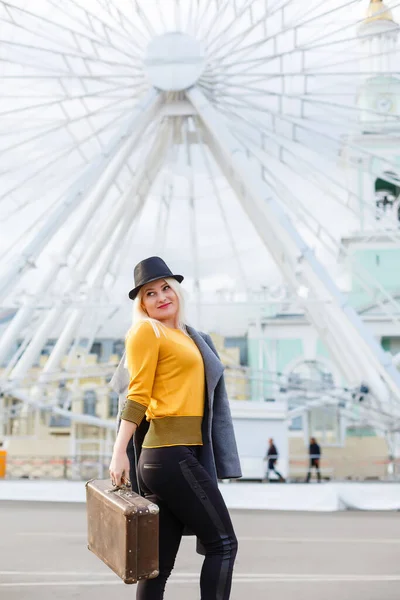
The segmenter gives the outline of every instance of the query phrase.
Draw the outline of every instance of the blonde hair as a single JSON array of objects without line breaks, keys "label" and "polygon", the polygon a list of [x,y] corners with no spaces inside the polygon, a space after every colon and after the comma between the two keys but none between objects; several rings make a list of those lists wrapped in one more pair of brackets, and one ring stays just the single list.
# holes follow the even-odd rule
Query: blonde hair
[{"label": "blonde hair", "polygon": [[[142,307],[143,287],[142,287],[133,302],[132,322],[131,326],[126,335],[126,338],[134,326],[141,322],[146,321],[150,322],[157,337],[160,337],[161,330],[165,336],[166,334],[165,330],[169,329],[160,321],[149,317]],[[178,300],[178,321],[177,328],[183,331],[187,336],[185,309],[185,296],[183,288],[180,285],[175,279],[171,277],[163,278],[173,290],[177,296]]]}]

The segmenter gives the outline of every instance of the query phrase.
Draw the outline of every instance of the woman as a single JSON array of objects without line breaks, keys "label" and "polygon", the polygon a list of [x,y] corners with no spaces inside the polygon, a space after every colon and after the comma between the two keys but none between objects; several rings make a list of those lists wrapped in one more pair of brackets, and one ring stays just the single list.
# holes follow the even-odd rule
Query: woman
[{"label": "woman", "polygon": [[[172,570],[184,530],[188,529],[196,535],[204,550],[205,557],[200,580],[201,600],[229,600],[233,568],[237,550],[237,542],[228,511],[217,486],[217,478],[236,478],[242,476],[223,377],[223,366],[209,337],[185,325],[183,299],[180,284],[184,277],[174,274],[160,257],[151,257],[139,263],[134,270],[135,287],[128,295],[134,302],[133,325],[126,338],[126,360],[130,377],[125,404],[110,466],[110,475],[114,484],[119,485],[134,471],[127,455],[127,447],[138,427],[142,429],[144,416],[150,424],[142,444],[138,466],[138,481],[142,493],[160,507],[159,576],[155,579],[139,581],[136,600],[163,600],[166,582]],[[114,389],[120,392],[123,385],[114,382]]]}]

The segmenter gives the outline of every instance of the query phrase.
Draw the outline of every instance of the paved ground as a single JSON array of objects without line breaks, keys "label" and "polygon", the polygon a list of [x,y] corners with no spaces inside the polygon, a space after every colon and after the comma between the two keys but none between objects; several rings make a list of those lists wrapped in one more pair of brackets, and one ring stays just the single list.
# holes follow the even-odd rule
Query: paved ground
[{"label": "paved ground", "polygon": [[[400,594],[400,513],[347,512],[325,513],[302,513],[233,511],[232,515],[235,523],[240,545],[231,600],[373,600],[399,600]],[[0,507],[0,599],[5,600],[108,600],[113,597],[119,600],[135,599],[135,587],[122,584],[86,547],[85,507],[81,504],[3,502]],[[169,582],[165,600],[199,600],[198,575],[202,559],[195,554],[193,539],[186,539],[182,544],[174,577]]]}]

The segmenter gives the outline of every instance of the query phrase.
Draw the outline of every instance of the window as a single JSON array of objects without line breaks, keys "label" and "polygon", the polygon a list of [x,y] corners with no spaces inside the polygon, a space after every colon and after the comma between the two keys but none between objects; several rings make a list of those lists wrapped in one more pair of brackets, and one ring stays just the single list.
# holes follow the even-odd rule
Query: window
[{"label": "window", "polygon": [[121,358],[125,349],[125,344],[123,340],[121,339],[117,339],[119,340],[114,341],[113,346],[113,351],[112,353],[116,355],[120,358]]},{"label": "window", "polygon": [[109,417],[112,418],[116,417],[118,414],[119,401],[119,397],[117,393],[113,391],[111,391],[109,395],[108,414]]},{"label": "window", "polygon": [[94,342],[90,350],[90,354],[94,354],[98,357],[99,361],[102,355],[102,344],[99,342]]},{"label": "window", "polygon": [[[64,381],[61,381],[55,393],[55,397],[57,406],[65,410],[71,410],[71,395],[69,390],[68,390]],[[49,427],[71,427],[71,420],[67,416],[54,414],[50,416]]]},{"label": "window", "polygon": [[333,387],[334,383],[332,373],[320,362],[316,360],[306,360],[296,366],[288,376],[288,383],[289,387],[300,388],[306,391],[322,391]]},{"label": "window", "polygon": [[42,356],[49,356],[54,348],[56,341],[54,340],[48,340],[44,347],[42,348],[41,353]]},{"label": "window", "polygon": [[[317,360],[305,360],[297,365],[288,376],[287,391],[289,392],[288,403],[289,409],[297,408],[307,403],[307,401],[317,398],[333,389],[335,385],[333,375],[324,364]],[[310,426],[312,426],[312,431],[321,435],[323,443],[327,440],[330,435],[337,434],[337,426],[338,412],[336,408],[327,406],[313,409],[308,413],[311,415]],[[304,425],[303,414],[294,418],[290,426],[290,431],[301,431]]]},{"label": "window", "polygon": [[83,410],[84,414],[95,416],[96,416],[96,412],[97,396],[95,391],[93,390],[87,390],[84,392],[83,401]]},{"label": "window", "polygon": [[248,364],[248,356],[247,337],[225,337],[224,342],[224,347],[227,348],[235,348],[235,347],[239,348],[240,356],[240,364],[244,366]]},{"label": "window", "polygon": [[385,217],[389,217],[395,222],[400,222],[400,208],[399,204],[400,190],[400,181],[396,173],[390,172],[385,172],[381,178],[376,179],[375,186],[376,219],[380,220]]}]

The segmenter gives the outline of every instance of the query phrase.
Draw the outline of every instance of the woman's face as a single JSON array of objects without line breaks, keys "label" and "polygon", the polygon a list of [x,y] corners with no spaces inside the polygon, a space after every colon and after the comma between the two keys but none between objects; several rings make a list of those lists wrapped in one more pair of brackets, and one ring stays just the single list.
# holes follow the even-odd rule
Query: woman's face
[{"label": "woman's face", "polygon": [[176,327],[179,305],[179,301],[178,297],[174,291],[164,279],[159,279],[143,286],[141,303],[143,308],[149,317],[159,320],[169,327]]}]

